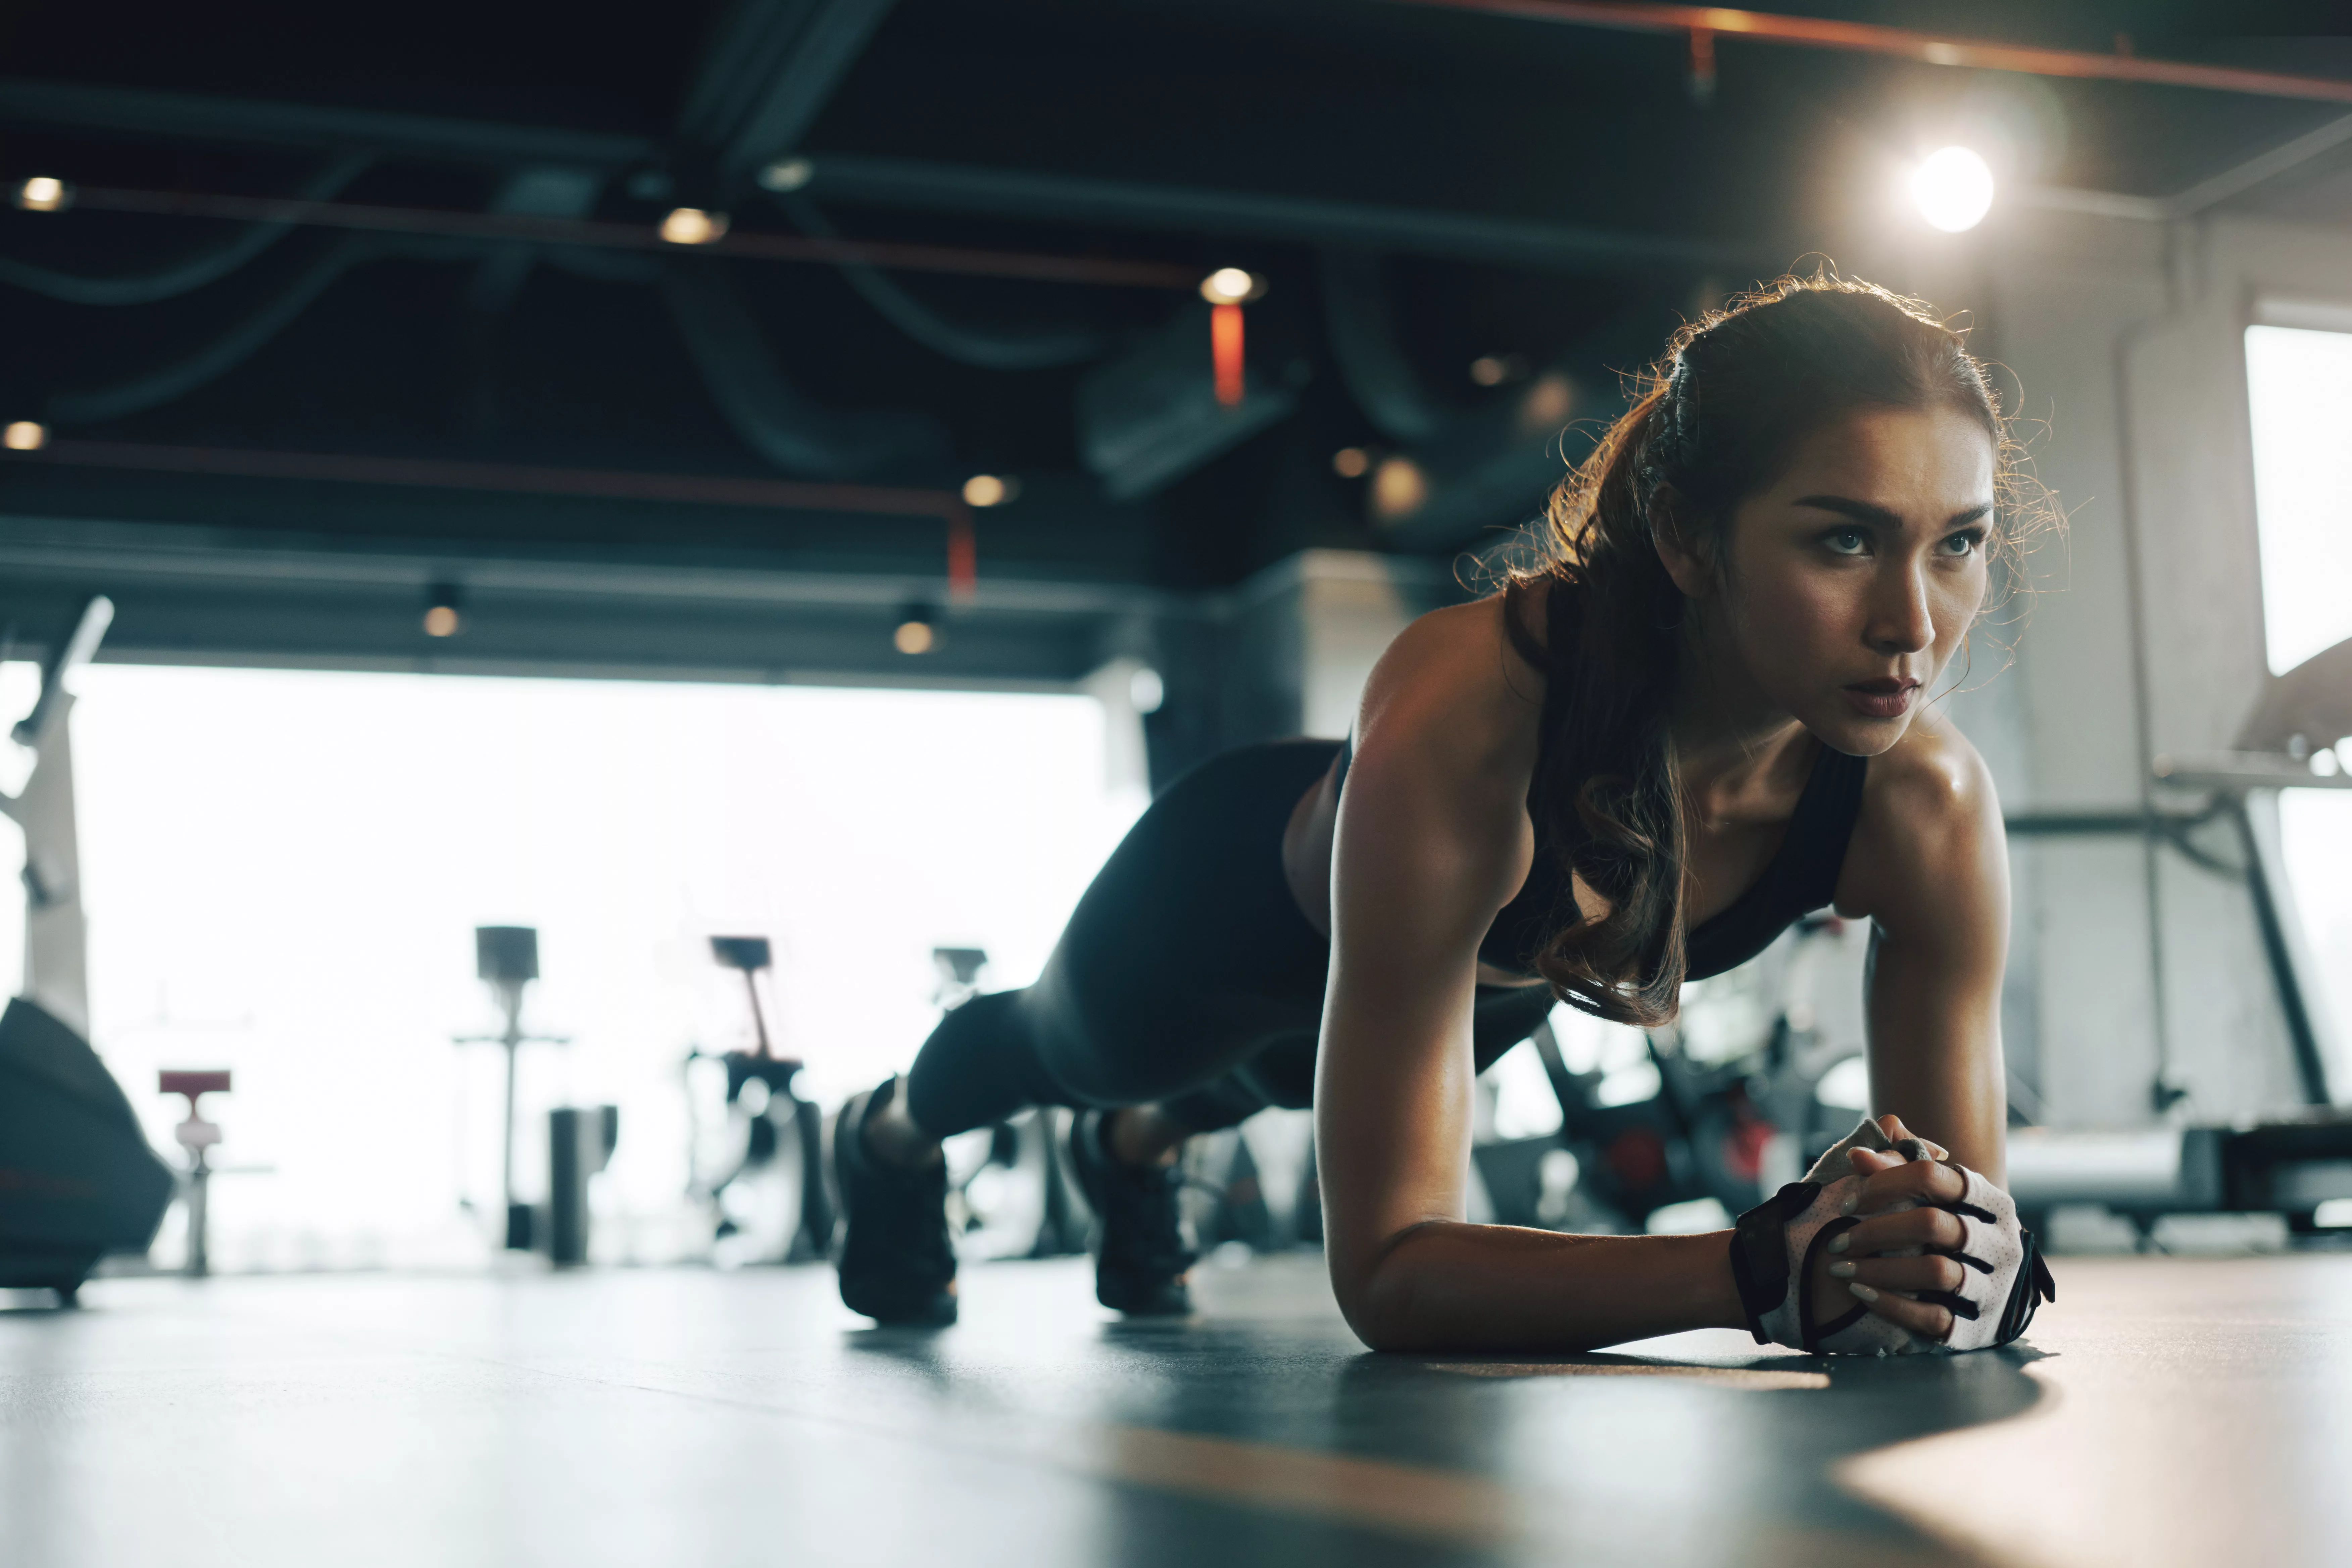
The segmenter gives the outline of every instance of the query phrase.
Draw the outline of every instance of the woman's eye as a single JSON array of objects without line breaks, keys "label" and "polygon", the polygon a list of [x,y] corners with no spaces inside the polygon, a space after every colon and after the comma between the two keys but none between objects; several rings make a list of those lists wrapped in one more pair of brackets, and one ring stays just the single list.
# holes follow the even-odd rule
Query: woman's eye
[{"label": "woman's eye", "polygon": [[1943,542],[1945,552],[1953,556],[1964,556],[1974,552],[1980,546],[1981,537],[1969,531],[1950,536]]},{"label": "woman's eye", "polygon": [[1868,542],[1865,533],[1861,529],[1843,529],[1834,531],[1824,536],[1824,542],[1832,553],[1846,555],[1858,555],[1866,550]]}]

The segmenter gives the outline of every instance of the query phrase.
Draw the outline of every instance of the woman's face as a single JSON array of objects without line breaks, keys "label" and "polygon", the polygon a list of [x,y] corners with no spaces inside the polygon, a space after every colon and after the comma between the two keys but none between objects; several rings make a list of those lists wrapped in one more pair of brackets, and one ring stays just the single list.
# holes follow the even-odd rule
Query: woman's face
[{"label": "woman's face", "polygon": [[1803,440],[1784,474],[1736,506],[1728,531],[1729,580],[1718,592],[1722,627],[1765,697],[1841,752],[1874,756],[1895,744],[1958,649],[1988,593],[1986,542],[1994,511],[1995,454],[1992,439],[1977,421],[1953,409],[1869,406],[1832,422]]}]

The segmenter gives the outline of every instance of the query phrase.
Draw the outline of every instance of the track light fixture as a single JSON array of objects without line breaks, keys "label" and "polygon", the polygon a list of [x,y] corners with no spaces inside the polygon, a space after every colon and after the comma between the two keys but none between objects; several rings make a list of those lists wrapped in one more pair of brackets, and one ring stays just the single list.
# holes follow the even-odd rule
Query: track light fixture
[{"label": "track light fixture", "polygon": [[438,639],[456,636],[462,628],[462,592],[455,584],[436,584],[428,588],[422,625],[425,635]]},{"label": "track light fixture", "polygon": [[899,622],[893,634],[894,645],[901,654],[912,656],[927,654],[937,647],[939,639],[936,611],[922,603],[911,603],[902,609]]}]

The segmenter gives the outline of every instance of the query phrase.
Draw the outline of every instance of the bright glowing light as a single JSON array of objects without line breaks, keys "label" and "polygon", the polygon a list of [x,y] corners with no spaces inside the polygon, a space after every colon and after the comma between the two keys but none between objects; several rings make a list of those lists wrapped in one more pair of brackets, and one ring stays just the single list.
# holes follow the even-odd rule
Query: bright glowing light
[{"label": "bright glowing light", "polygon": [[[2269,670],[2281,675],[2352,635],[2352,602],[2343,590],[2352,565],[2352,459],[2342,433],[2352,419],[2352,333],[2256,324],[2245,335],[2263,628]],[[2352,1020],[2352,791],[2313,788],[2279,791],[2280,841],[2311,963],[2308,971],[2327,1014],[2341,1026]],[[2334,750],[2339,771],[2352,760],[2352,740]],[[2314,752],[2315,773],[2326,767]]]},{"label": "bright glowing light", "polygon": [[1201,296],[1211,304],[1239,304],[1261,297],[1266,289],[1264,281],[1244,269],[1234,268],[1224,268],[1213,271],[1200,285]]},{"label": "bright glowing light", "polygon": [[16,205],[23,210],[39,212],[55,212],[62,210],[71,203],[71,187],[58,178],[37,176],[22,181],[16,195]]},{"label": "bright glowing light", "polygon": [[928,653],[934,647],[937,638],[933,625],[922,619],[909,619],[901,623],[893,633],[894,646],[903,654],[913,656]]},{"label": "bright glowing light", "polygon": [[1162,705],[1165,694],[1163,679],[1158,671],[1147,666],[1135,670],[1130,678],[1129,695],[1131,704],[1138,713],[1148,714],[1157,711]]},{"label": "bright glowing light", "polygon": [[1409,458],[1396,455],[1383,460],[1373,473],[1370,501],[1375,515],[1382,521],[1394,521],[1419,510],[1427,501],[1429,491],[1428,481],[1423,470]]},{"label": "bright glowing light", "polygon": [[669,243],[684,246],[694,246],[712,243],[724,237],[730,226],[728,214],[689,207],[677,207],[663,217],[658,232],[661,238]]},{"label": "bright glowing light", "polygon": [[1929,225],[1947,232],[1960,232],[1974,227],[1988,214],[1996,192],[1993,175],[1982,157],[1968,148],[1956,145],[1941,149],[1926,159],[1912,174],[1909,186],[1914,202]]},{"label": "bright glowing light", "polygon": [[966,480],[961,490],[962,497],[967,504],[978,508],[986,508],[1005,504],[1016,499],[1020,489],[1018,480],[1009,477],[983,473],[974,475]]},{"label": "bright glowing light", "polygon": [[1342,448],[1332,454],[1331,466],[1335,474],[1346,479],[1360,478],[1369,471],[1370,465],[1370,454],[1362,447],[1350,447]]},{"label": "bright glowing light", "polygon": [[0,441],[7,449],[20,451],[35,451],[46,447],[48,439],[48,431],[45,426],[34,421],[16,421],[9,424],[0,433]]},{"label": "bright glowing light", "polygon": [[[237,1091],[227,1123],[233,1165],[269,1167],[215,1184],[212,1257],[221,1270],[484,1266],[494,1251],[457,1206],[498,1193],[501,1053],[449,1041],[497,1025],[475,971],[475,925],[537,925],[544,975],[526,1002],[525,1024],[573,1040],[523,1050],[520,1172],[541,1196],[548,1106],[588,1099],[619,1104],[624,1138],[599,1185],[596,1246],[604,1260],[665,1263],[707,1249],[713,1217],[685,1195],[692,1127],[679,1067],[690,1043],[714,1052],[750,1042],[742,977],[709,962],[710,932],[761,931],[775,945],[768,1023],[779,1044],[808,1062],[799,1086],[828,1107],[907,1065],[935,1022],[933,946],[985,947],[990,989],[1029,984],[1131,810],[1108,793],[1106,737],[1126,716],[1088,696],[99,666],[86,667],[72,717],[86,896],[92,901],[91,999],[97,1036],[156,1145],[171,1153],[184,1103],[150,1094],[160,1067],[233,1067]],[[23,899],[0,902],[0,985],[15,990]],[[0,670],[0,721],[33,694],[34,668],[12,658]],[[705,1119],[703,1170],[730,1168],[742,1153]],[[0,879],[16,874],[15,835],[0,835]],[[157,1261],[177,1260],[169,1229]]]},{"label": "bright glowing light", "polygon": [[2245,332],[2259,555],[2269,668],[2281,675],[2352,634],[2352,601],[2343,587],[2352,577],[2352,448],[2342,434],[2352,421],[2352,333],[2256,324]]},{"label": "bright glowing light", "polygon": [[788,193],[797,191],[806,186],[814,177],[814,163],[806,157],[794,156],[778,160],[765,166],[760,174],[759,182],[765,189],[779,193]]}]

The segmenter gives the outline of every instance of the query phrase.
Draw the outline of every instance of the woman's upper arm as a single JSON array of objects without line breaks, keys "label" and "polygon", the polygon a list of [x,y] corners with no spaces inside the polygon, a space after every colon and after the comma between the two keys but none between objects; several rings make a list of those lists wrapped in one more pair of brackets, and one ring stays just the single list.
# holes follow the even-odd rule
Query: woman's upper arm
[{"label": "woman's upper arm", "polygon": [[1470,1028],[1478,943],[1494,915],[1524,878],[1532,843],[1523,805],[1533,745],[1525,697],[1496,678],[1492,652],[1473,626],[1423,622],[1402,636],[1369,684],[1355,760],[1348,776],[1335,830],[1332,891],[1333,955],[1318,1067],[1317,1131],[1327,1243],[1335,1287],[1350,1318],[1388,1310],[1366,1297],[1388,1247],[1420,1223],[1464,1217],[1472,1076]]},{"label": "woman's upper arm", "polygon": [[1942,725],[1905,743],[1871,785],[1841,890],[1840,907],[1873,919],[1867,1006],[1874,1109],[1898,1114],[1914,1131],[1948,1148],[1956,1159],[1997,1182],[2003,1180],[2006,1092],[2000,1016],[2010,909],[2005,837],[1997,794],[1979,756],[1955,731]]}]

